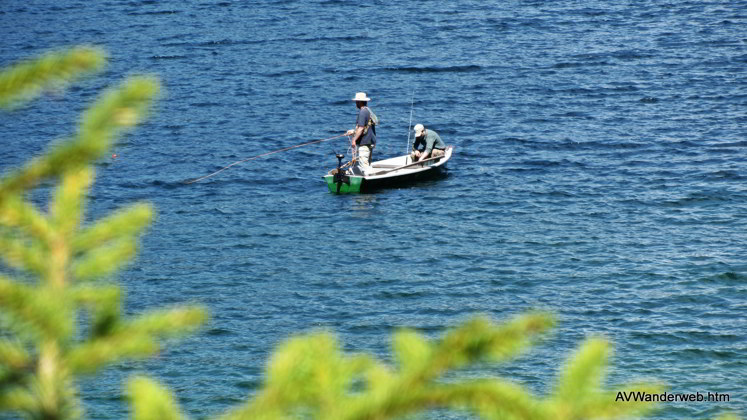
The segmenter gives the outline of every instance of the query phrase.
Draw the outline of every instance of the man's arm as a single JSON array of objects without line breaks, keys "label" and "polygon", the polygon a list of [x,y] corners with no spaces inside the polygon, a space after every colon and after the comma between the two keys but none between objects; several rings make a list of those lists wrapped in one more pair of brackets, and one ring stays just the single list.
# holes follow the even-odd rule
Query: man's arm
[{"label": "man's arm", "polygon": [[358,126],[353,130],[353,129],[349,130],[346,134],[350,136],[351,135],[353,136],[351,142],[351,143],[354,147],[356,145],[356,141],[360,139],[362,137],[363,133],[364,127],[360,126]]},{"label": "man's arm", "polygon": [[421,152],[421,153],[423,152],[419,149],[421,145],[424,146],[425,146],[425,142],[423,138],[415,138],[415,140],[413,143],[413,151]]},{"label": "man's arm", "polygon": [[421,155],[418,161],[421,161],[427,158],[431,155],[432,150],[434,146],[435,139],[428,133],[426,136],[425,142],[426,146],[424,151]]}]

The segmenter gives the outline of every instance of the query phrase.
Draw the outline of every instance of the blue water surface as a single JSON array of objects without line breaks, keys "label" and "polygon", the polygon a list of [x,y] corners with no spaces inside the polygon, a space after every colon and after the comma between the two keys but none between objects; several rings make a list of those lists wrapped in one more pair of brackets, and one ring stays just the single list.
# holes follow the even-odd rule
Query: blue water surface
[{"label": "blue water surface", "polygon": [[[551,310],[560,322],[550,335],[527,354],[505,366],[488,366],[469,374],[506,376],[542,396],[551,391],[560,365],[587,336],[603,335],[616,345],[607,387],[647,378],[667,383],[671,393],[714,392],[729,394],[730,402],[664,403],[652,418],[673,419],[712,417],[721,412],[747,412],[747,73],[747,2],[742,0],[643,1],[561,0],[358,2],[343,0],[289,1],[27,1],[0,3],[0,66],[52,49],[80,44],[102,45],[111,55],[105,72],[10,113],[1,113],[0,167],[5,171],[42,152],[50,143],[73,133],[80,114],[101,90],[135,74],[155,74],[165,89],[149,120],[122,140],[99,165],[87,220],[94,220],[135,201],[151,201],[159,212],[136,261],[117,278],[127,288],[127,313],[187,302],[207,304],[213,317],[205,328],[149,361],[117,365],[81,384],[88,417],[100,420],[130,415],[122,384],[134,373],[145,372],[170,386],[191,418],[214,416],[245,400],[261,386],[264,366],[274,347],[291,335],[321,327],[337,332],[347,351],[365,351],[389,361],[390,335],[399,326],[415,327],[434,337],[477,312],[502,320],[532,309]],[[249,161],[196,184],[181,183],[257,154],[341,134],[355,123],[352,96],[364,90],[381,121],[376,157],[391,157],[406,151],[410,118],[438,132],[455,150],[446,179],[361,196],[329,195],[320,175],[337,163],[332,151],[346,151],[346,139],[332,140]],[[469,418],[466,414],[436,412],[429,418]]]}]

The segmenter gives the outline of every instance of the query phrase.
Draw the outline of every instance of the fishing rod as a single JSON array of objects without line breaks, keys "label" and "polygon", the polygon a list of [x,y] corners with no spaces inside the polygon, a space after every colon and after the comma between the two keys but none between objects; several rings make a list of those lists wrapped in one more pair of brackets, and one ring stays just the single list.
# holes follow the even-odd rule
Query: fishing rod
[{"label": "fishing rod", "polygon": [[414,107],[414,97],[415,89],[413,89],[411,97],[411,108],[410,119],[409,123],[408,132],[407,145],[405,153],[406,155],[410,153],[410,134],[412,127],[412,119]]},{"label": "fishing rod", "polygon": [[318,140],[316,140],[296,145],[264,153],[244,159],[237,161],[218,170],[212,173],[202,177],[190,180],[184,181],[183,184],[191,184],[200,181],[218,174],[219,173],[226,170],[235,165],[252,160],[257,159],[264,156],[289,150],[305,146],[330,140],[335,139],[346,136],[346,134],[342,134],[336,136]]}]

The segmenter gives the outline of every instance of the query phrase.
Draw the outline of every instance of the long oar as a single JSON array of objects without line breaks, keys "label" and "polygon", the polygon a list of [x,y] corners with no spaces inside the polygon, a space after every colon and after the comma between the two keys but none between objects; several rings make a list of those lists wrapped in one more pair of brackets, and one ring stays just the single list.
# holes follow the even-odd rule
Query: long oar
[{"label": "long oar", "polygon": [[433,157],[425,159],[408,164],[398,167],[370,174],[370,175],[367,176],[374,176],[381,175],[399,170],[410,167],[418,165],[426,162],[444,158],[445,156],[446,155],[443,156]]},{"label": "long oar", "polygon": [[264,156],[289,150],[305,146],[330,140],[342,137],[347,134],[342,134],[337,136],[327,138],[308,142],[284,148],[264,153],[234,162],[212,173],[202,177],[190,180],[184,181],[183,184],[191,184],[205,179],[213,176],[227,169],[240,163],[246,162],[252,160],[257,159]]}]

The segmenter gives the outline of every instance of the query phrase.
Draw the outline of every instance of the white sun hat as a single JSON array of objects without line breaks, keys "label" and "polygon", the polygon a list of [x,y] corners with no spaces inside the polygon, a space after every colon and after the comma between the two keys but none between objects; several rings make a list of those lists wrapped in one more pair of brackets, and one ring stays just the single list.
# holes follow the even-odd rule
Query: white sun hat
[{"label": "white sun hat", "polygon": [[357,92],[355,96],[356,97],[351,100],[358,102],[359,101],[364,101],[366,102],[371,100],[372,99],[368,98],[365,92]]},{"label": "white sun hat", "polygon": [[425,129],[423,125],[421,124],[416,124],[414,128],[416,138],[417,137],[418,137],[422,135],[422,134]]}]

